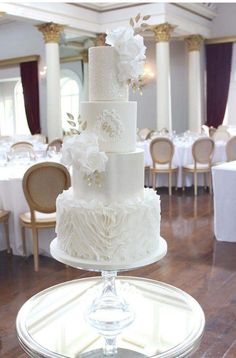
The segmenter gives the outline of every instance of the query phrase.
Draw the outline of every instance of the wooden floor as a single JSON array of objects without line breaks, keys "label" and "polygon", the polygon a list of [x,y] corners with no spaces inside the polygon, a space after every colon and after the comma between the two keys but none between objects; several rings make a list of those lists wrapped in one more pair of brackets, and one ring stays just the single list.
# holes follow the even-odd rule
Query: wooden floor
[{"label": "wooden floor", "polygon": [[[211,196],[203,191],[194,199],[192,192],[187,191],[184,195],[179,190],[170,198],[164,190],[161,192],[162,210],[161,233],[168,243],[168,254],[164,259],[157,263],[138,270],[126,273],[133,276],[140,276],[166,282],[184,290],[193,296],[201,304],[206,316],[206,325],[205,334],[200,348],[192,357],[199,358],[236,358],[236,244],[215,242],[213,231],[213,208]],[[64,266],[52,259],[40,257],[40,270],[37,274],[33,270],[33,264],[32,257],[27,259],[7,255],[6,252],[0,252],[0,358],[23,358],[28,357],[18,345],[15,328],[15,319],[18,311],[23,303],[34,294],[50,286],[69,280],[93,275],[92,274],[70,268],[66,270]]]}]

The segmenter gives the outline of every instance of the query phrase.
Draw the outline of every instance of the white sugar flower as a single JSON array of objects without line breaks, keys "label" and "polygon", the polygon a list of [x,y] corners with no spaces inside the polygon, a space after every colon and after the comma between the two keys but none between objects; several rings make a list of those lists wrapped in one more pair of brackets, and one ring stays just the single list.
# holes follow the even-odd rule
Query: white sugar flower
[{"label": "white sugar flower", "polygon": [[86,153],[86,160],[83,161],[83,160],[80,161],[81,169],[86,175],[90,175],[92,173],[96,172],[101,173],[105,171],[106,163],[108,159],[105,153],[103,152],[98,152],[96,147],[90,147],[88,151]]},{"label": "white sugar flower", "polygon": [[62,147],[62,163],[69,166],[73,163],[80,170],[87,175],[93,174],[96,171],[100,173],[105,171],[106,163],[108,159],[105,153],[99,150],[98,142],[98,138],[96,134],[92,133],[83,132],[79,135],[76,135],[72,137],[65,142]]},{"label": "white sugar flower", "polygon": [[112,31],[107,33],[106,40],[106,42],[107,44],[115,47],[118,48],[123,45],[123,43],[127,41],[134,36],[134,32],[132,28],[121,27],[116,29],[115,29]]},{"label": "white sugar flower", "polygon": [[119,81],[123,82],[128,80],[137,81],[143,73],[144,67],[144,60],[146,59],[145,52],[146,48],[144,45],[142,36],[134,34],[134,30],[131,28],[119,28],[107,34],[106,43],[114,47],[118,53],[119,59],[117,64],[118,72],[118,77]]}]

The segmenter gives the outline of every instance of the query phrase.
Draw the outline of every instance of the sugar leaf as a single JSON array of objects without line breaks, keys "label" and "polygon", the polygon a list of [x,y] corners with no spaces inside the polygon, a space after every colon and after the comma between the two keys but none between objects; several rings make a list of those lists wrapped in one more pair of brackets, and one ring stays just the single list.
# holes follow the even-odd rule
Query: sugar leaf
[{"label": "sugar leaf", "polygon": [[76,127],[76,123],[73,121],[69,120],[67,121],[72,127]]},{"label": "sugar leaf", "polygon": [[130,18],[130,24],[133,28],[134,26],[134,22],[132,18]]},{"label": "sugar leaf", "polygon": [[139,21],[141,16],[140,13],[138,14],[137,15],[135,18],[136,23],[138,23],[138,21]]},{"label": "sugar leaf", "polygon": [[145,21],[149,19],[150,19],[151,16],[150,15],[146,15],[143,17],[143,21],[144,19]]}]

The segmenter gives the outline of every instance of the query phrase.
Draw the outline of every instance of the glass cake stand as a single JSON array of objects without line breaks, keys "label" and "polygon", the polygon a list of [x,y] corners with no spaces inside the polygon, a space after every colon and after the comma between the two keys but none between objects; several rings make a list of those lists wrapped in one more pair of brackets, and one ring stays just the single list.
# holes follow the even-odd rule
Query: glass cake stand
[{"label": "glass cake stand", "polygon": [[151,264],[160,260],[167,254],[167,246],[166,241],[161,237],[159,241],[158,250],[146,259],[140,260],[129,265],[116,265],[108,263],[101,264],[91,261],[73,257],[60,250],[57,245],[57,238],[55,238],[50,245],[50,250],[53,257],[57,260],[67,265],[80,269],[101,272],[102,280],[102,288],[95,296],[88,306],[85,312],[85,318],[89,323],[100,335],[104,337],[104,341],[103,356],[113,356],[118,354],[117,347],[117,336],[135,320],[135,311],[130,303],[127,302],[121,294],[117,291],[116,282],[117,272],[125,271],[142,267]]},{"label": "glass cake stand", "polygon": [[[135,319],[117,338],[118,351],[114,358],[179,358],[188,357],[198,349],[203,334],[205,322],[204,313],[196,300],[185,292],[173,286],[153,280],[136,277],[118,275],[116,279],[117,291],[121,293],[132,306],[135,313]],[[100,290],[103,282],[99,277],[83,278],[65,282],[48,288],[38,293],[25,302],[18,313],[16,323],[17,337],[22,348],[31,358],[104,358],[103,350],[104,340],[89,323],[84,314],[89,304]]]}]

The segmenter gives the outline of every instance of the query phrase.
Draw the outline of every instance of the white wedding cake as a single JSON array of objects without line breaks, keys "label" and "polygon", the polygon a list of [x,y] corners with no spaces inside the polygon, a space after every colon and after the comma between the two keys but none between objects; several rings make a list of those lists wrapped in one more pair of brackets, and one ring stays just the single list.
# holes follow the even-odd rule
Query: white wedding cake
[{"label": "white wedding cake", "polygon": [[[122,30],[125,40],[117,44],[117,33],[109,36],[107,42],[114,46],[93,47],[89,49],[89,101],[81,103],[81,122],[87,125],[86,129],[78,135],[72,137],[63,144],[63,160],[65,164],[72,165],[72,187],[60,195],[57,200],[57,245],[60,250],[80,261],[99,264],[122,265],[134,265],[141,260],[147,260],[152,257],[158,252],[160,233],[160,203],[159,196],[151,189],[144,189],[144,154],[142,150],[136,149],[136,131],[137,103],[128,101],[128,89],[127,78],[137,78],[143,66],[145,48],[139,35],[135,35],[128,30]],[[127,48],[127,32],[129,36],[129,41],[131,52]],[[131,45],[136,45],[137,53],[135,56],[135,47]],[[127,49],[122,49],[122,43]],[[134,71],[136,76],[131,76]]]}]

